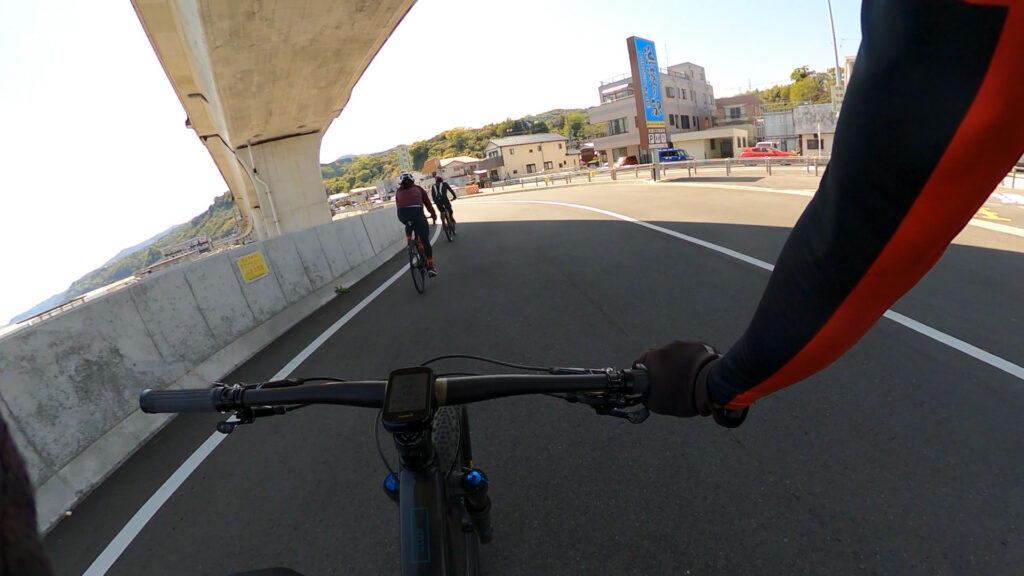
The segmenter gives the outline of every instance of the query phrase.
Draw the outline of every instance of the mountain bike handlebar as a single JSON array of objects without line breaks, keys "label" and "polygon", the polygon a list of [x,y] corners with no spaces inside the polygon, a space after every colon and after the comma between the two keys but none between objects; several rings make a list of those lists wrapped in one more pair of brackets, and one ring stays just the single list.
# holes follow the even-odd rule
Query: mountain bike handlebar
[{"label": "mountain bike handlebar", "polygon": [[[140,396],[140,408],[147,413],[228,412],[250,408],[277,407],[312,404],[329,404],[380,408],[384,400],[386,380],[371,380],[367,381],[333,382],[302,386],[300,380],[291,385],[268,387],[218,384],[209,389],[159,390],[145,389]],[[464,404],[510,396],[543,393],[591,393],[634,397],[635,401],[623,405],[636,405],[646,397],[648,390],[647,372],[642,369],[608,369],[583,373],[553,374],[508,374],[475,376],[437,377],[435,383],[435,398],[438,406]],[[567,400],[588,403],[584,398],[573,396]]]}]

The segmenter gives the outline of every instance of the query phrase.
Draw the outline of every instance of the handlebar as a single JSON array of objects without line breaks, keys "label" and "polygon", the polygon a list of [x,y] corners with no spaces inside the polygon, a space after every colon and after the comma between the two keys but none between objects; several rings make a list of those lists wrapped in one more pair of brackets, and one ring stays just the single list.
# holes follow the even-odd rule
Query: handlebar
[{"label": "handlebar", "polygon": [[[329,404],[376,408],[380,408],[384,400],[386,380],[331,382],[313,385],[268,388],[218,385],[208,389],[168,390],[143,389],[139,400],[142,411],[148,413],[225,412],[261,407],[313,404]],[[600,393],[646,397],[648,389],[647,373],[642,369],[616,370],[611,368],[599,372],[580,374],[515,374],[448,377],[438,377],[435,382],[435,395],[439,406],[471,403],[510,396],[540,393]]]}]

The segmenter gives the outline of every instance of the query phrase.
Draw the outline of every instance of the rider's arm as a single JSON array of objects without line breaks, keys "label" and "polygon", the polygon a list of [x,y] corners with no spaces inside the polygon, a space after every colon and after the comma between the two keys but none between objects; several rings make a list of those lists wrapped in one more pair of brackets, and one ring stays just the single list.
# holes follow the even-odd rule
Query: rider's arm
[{"label": "rider's arm", "polygon": [[429,213],[432,219],[436,219],[436,214],[431,201],[426,191],[420,187],[421,193],[422,203]]},{"label": "rider's arm", "polygon": [[446,182],[444,184],[447,189],[447,193],[451,193],[451,199],[453,200],[457,199],[457,197],[452,187]]},{"label": "rider's arm", "polygon": [[831,161],[815,194],[786,241],[752,321],[739,341],[706,374],[711,401],[734,410],[815,373],[842,355],[905,293],[931,268],[1024,151],[1024,81],[1020,80],[1019,65],[1024,49],[1024,1],[979,0],[973,3],[864,2],[862,13],[863,39],[838,123]]}]

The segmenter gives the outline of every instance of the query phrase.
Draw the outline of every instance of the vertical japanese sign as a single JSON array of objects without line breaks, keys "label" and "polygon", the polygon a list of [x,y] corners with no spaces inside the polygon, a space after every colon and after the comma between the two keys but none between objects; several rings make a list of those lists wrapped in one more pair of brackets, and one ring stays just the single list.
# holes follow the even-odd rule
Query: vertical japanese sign
[{"label": "vertical japanese sign", "polygon": [[634,95],[636,106],[641,149],[659,149],[667,146],[667,136],[664,115],[660,79],[660,71],[657,61],[654,42],[633,36],[627,39],[632,75]]},{"label": "vertical japanese sign", "polygon": [[412,172],[412,163],[408,145],[399,145],[396,152],[400,172]]}]

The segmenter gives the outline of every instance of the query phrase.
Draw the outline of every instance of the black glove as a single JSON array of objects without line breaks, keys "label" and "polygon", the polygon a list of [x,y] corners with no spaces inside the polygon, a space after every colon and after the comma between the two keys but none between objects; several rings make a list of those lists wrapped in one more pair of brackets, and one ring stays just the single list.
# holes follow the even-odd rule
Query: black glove
[{"label": "black glove", "polygon": [[722,355],[710,345],[700,342],[685,342],[677,340],[658,348],[648,350],[634,361],[634,367],[641,365],[647,368],[650,385],[649,394],[644,404],[655,413],[685,417],[712,415],[718,424],[732,428],[741,425],[746,416],[747,407],[740,411],[727,411],[722,407],[714,405],[707,388],[707,376],[712,366]]}]

